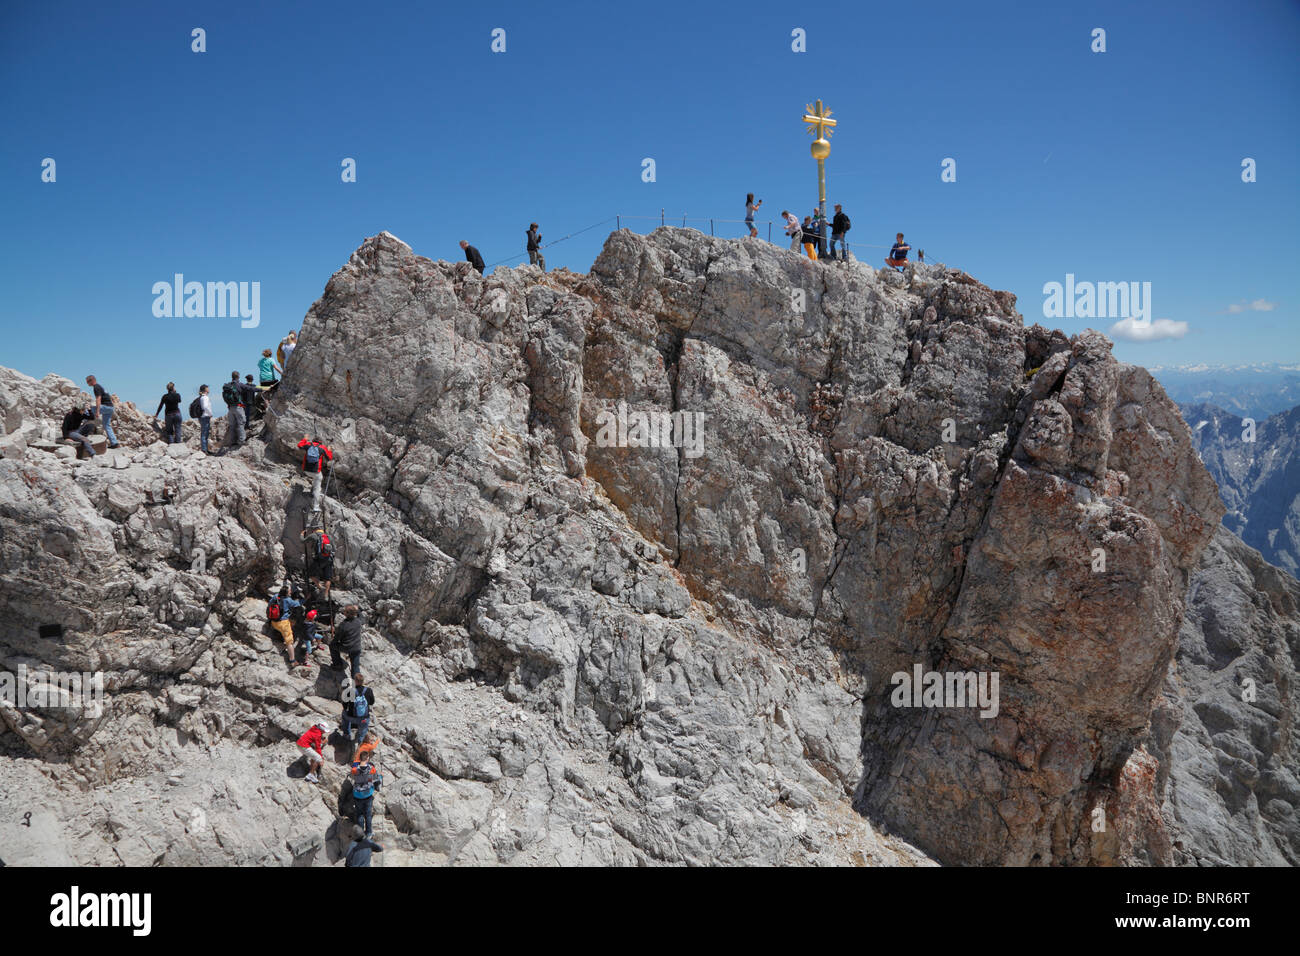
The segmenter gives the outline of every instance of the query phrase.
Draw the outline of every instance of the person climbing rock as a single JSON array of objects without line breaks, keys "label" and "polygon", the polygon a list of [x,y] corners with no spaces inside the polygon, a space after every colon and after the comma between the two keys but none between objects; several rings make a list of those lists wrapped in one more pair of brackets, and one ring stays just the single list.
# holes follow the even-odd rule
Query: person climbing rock
[{"label": "person climbing rock", "polygon": [[161,398],[153,418],[157,421],[159,413],[166,409],[164,431],[168,444],[182,443],[182,428],[183,418],[180,408],[182,397],[176,390],[173,382],[168,382],[167,390]]},{"label": "person climbing rock", "polygon": [[261,386],[266,389],[278,383],[277,373],[283,375],[283,370],[274,360],[272,351],[269,347],[262,351],[262,356],[259,360],[258,365],[259,378]]},{"label": "person climbing rock", "polygon": [[752,238],[756,238],[758,234],[755,224],[755,216],[762,205],[762,200],[755,201],[754,197],[754,193],[747,193],[745,207],[745,225],[748,231],[748,237]]},{"label": "person climbing rock", "polygon": [[94,375],[88,375],[85,380],[87,385],[91,387],[95,400],[95,404],[93,417],[97,418],[101,423],[108,441],[108,449],[117,449],[119,445],[115,434],[111,426],[111,422],[114,411],[114,407],[111,393],[99,383]]},{"label": "person climbing rock", "polygon": [[70,440],[79,443],[91,459],[96,455],[93,446],[88,436],[95,432],[95,426],[93,422],[93,410],[89,408],[82,409],[74,406],[65,416],[62,422],[62,437],[66,440]]},{"label": "person climbing rock", "polygon": [[782,217],[786,222],[785,233],[791,240],[790,250],[799,253],[802,241],[802,230],[797,217],[786,209],[781,212]]},{"label": "person climbing rock", "polygon": [[353,764],[350,773],[352,779],[353,795],[355,810],[355,823],[364,826],[364,835],[368,840],[373,834],[373,800],[375,792],[382,785],[383,777],[369,760],[363,760]]},{"label": "person climbing rock", "polygon": [[362,632],[363,622],[357,605],[353,604],[343,608],[344,621],[337,626],[333,642],[331,644],[332,665],[335,670],[342,670],[345,665],[341,655],[346,652],[351,662],[351,675],[355,678],[359,671],[362,648]]},{"label": "person climbing rock", "polygon": [[365,735],[364,739],[359,745],[352,758],[352,763],[359,763],[363,758],[372,755],[381,741],[381,737],[375,731],[370,731]]},{"label": "person climbing rock", "polygon": [[465,240],[460,240],[459,245],[465,253],[466,261],[470,262],[475,270],[481,275],[485,272],[485,264],[478,250]]},{"label": "person climbing rock", "polygon": [[831,224],[831,239],[829,253],[831,260],[836,259],[836,242],[840,243],[840,261],[847,261],[847,243],[846,239],[847,233],[851,228],[850,218],[843,212],[841,204],[835,204],[834,208],[835,212]]},{"label": "person climbing rock", "polygon": [[[353,686],[346,691],[341,722],[341,729],[348,738],[349,743],[361,744],[366,737],[375,701],[373,690],[365,684],[364,675],[356,672],[353,676]],[[358,729],[354,740],[352,732],[354,728]]]},{"label": "person climbing rock", "polygon": [[359,825],[354,825],[352,829],[352,841],[347,848],[344,855],[345,868],[371,867],[372,852],[383,852],[383,847],[367,837],[364,828]]},{"label": "person climbing rock", "polygon": [[308,541],[308,578],[314,588],[323,590],[321,600],[328,601],[333,579],[335,550],[333,542],[327,532],[321,526],[311,530],[304,530],[303,535]]},{"label": "person climbing rock", "polygon": [[911,247],[904,242],[904,234],[900,232],[896,236],[896,241],[891,248],[889,256],[886,260],[886,265],[898,269],[900,272],[907,264],[907,254]]},{"label": "person climbing rock", "polygon": [[319,774],[324,760],[323,753],[324,745],[332,731],[331,725],[323,721],[316,723],[297,739],[298,756],[307,761],[308,767],[308,772],[305,778],[308,782],[314,783],[319,781]]},{"label": "person climbing rock", "polygon": [[197,401],[199,413],[198,419],[200,424],[200,446],[203,454],[210,454],[209,447],[210,430],[213,414],[208,384],[201,384]]},{"label": "person climbing rock", "polygon": [[223,385],[221,396],[227,408],[227,447],[233,450],[246,440],[246,422],[242,401],[238,371],[232,371],[231,380]]},{"label": "person climbing rock", "polygon": [[311,492],[312,496],[312,514],[318,514],[321,509],[321,491],[323,471],[327,461],[332,462],[333,458],[333,451],[318,440],[305,435],[297,447],[305,450],[302,465],[302,471],[312,476]]},{"label": "person climbing rock", "polygon": [[272,628],[282,637],[290,664],[294,663],[295,641],[291,616],[296,609],[303,605],[293,598],[288,587],[281,587],[279,594],[269,599],[267,613]]},{"label": "person climbing rock", "polygon": [[306,612],[303,624],[304,638],[303,636],[304,659],[303,664],[309,668],[312,664],[312,657],[318,642],[323,643],[323,638],[320,634],[317,621],[318,612],[315,608]]},{"label": "person climbing rock", "polygon": [[532,222],[526,234],[527,238],[527,249],[531,265],[539,265],[542,271],[546,271],[545,259],[541,252],[542,246],[538,223]]}]

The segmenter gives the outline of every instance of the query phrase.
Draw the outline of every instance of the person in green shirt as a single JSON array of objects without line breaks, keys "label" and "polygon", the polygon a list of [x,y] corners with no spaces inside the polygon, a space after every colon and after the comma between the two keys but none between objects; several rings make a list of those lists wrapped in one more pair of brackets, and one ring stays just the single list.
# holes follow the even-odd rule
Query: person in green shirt
[{"label": "person in green shirt", "polygon": [[276,373],[283,375],[283,371],[273,358],[271,348],[263,349],[262,357],[258,363],[260,384],[264,387],[274,384],[278,381]]}]

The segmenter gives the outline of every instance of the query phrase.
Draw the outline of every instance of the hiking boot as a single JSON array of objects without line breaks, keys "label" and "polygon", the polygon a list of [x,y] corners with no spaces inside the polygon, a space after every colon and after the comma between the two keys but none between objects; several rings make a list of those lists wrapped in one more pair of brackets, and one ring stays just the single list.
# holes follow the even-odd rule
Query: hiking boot
[{"label": "hiking boot", "polygon": [[315,783],[319,782],[319,777],[314,773],[309,772],[304,779],[308,782]]}]

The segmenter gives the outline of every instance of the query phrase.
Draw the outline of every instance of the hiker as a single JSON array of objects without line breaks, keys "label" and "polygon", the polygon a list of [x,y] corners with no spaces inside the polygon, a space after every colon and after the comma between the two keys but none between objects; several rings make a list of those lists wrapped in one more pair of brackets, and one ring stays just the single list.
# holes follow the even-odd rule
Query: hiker
[{"label": "hiker", "polygon": [[312,664],[312,655],[315,649],[317,640],[324,644],[324,639],[320,634],[317,622],[318,612],[315,608],[306,612],[304,623],[304,636],[303,640],[304,654],[303,664],[309,668]]},{"label": "hiker", "polygon": [[297,345],[297,334],[295,330],[290,330],[287,336],[279,343],[278,352],[278,356],[281,366],[286,368],[290,357]]},{"label": "hiker", "polygon": [[311,535],[309,549],[308,576],[313,587],[324,585],[323,599],[328,601],[334,572],[334,559],[335,551],[333,543],[325,529],[319,527],[311,531],[304,530],[303,537]]},{"label": "hiker", "polygon": [[267,616],[272,627],[281,637],[284,643],[290,664],[293,664],[295,656],[295,641],[291,617],[294,610],[302,606],[301,602],[292,598],[288,586],[282,586],[277,595],[268,600]]},{"label": "hiker", "polygon": [[815,245],[816,236],[811,221],[811,216],[805,216],[802,226],[802,238],[803,248],[808,258],[813,261],[817,261],[817,255]]},{"label": "hiker", "polygon": [[484,261],[477,249],[465,240],[460,240],[459,245],[465,252],[466,261],[470,262],[475,270],[481,275],[484,273],[485,267]]},{"label": "hiker", "polygon": [[355,803],[355,823],[364,825],[364,835],[368,840],[373,834],[372,822],[374,793],[382,784],[383,777],[368,759],[353,764],[350,773],[352,778],[353,796]]},{"label": "hiker", "polygon": [[748,236],[751,238],[756,238],[758,233],[754,223],[755,215],[762,205],[762,200],[755,201],[753,192],[747,194],[745,208],[745,224],[748,230]]},{"label": "hiker", "polygon": [[84,409],[74,406],[65,416],[62,423],[62,435],[64,439],[79,442],[92,459],[95,455],[94,448],[88,436],[95,432],[95,426],[93,422],[93,411],[88,407]]},{"label": "hiker", "polygon": [[283,370],[274,360],[272,351],[269,347],[262,351],[262,356],[258,362],[258,369],[261,387],[266,388],[279,383],[275,373],[283,374]]},{"label": "hiker", "polygon": [[[200,444],[202,453],[206,455],[210,454],[208,443],[213,412],[211,404],[208,385],[201,383],[198,396],[191,404],[191,417],[197,417],[200,423]],[[196,416],[195,411],[199,412]]]},{"label": "hiker", "polygon": [[108,441],[108,449],[115,449],[119,447],[115,434],[111,426],[114,409],[111,393],[100,384],[94,375],[88,375],[85,380],[91,388],[95,399],[94,416],[101,422]]},{"label": "hiker", "polygon": [[819,259],[825,259],[827,254],[826,241],[826,221],[820,210],[820,206],[814,208],[812,219],[814,233],[817,238],[817,250]]},{"label": "hiker", "polygon": [[802,231],[797,217],[788,211],[783,209],[781,216],[786,220],[785,234],[791,238],[790,250],[799,253],[802,240]]},{"label": "hiker", "polygon": [[344,855],[345,868],[370,868],[372,852],[383,852],[383,847],[366,836],[363,828],[359,825],[354,825],[352,829],[352,841],[347,848]]},{"label": "hiker", "polygon": [[907,262],[907,254],[911,247],[904,242],[904,234],[900,232],[896,236],[896,241],[893,245],[886,261],[886,265],[902,271]]},{"label": "hiker", "polygon": [[527,232],[527,249],[531,265],[539,265],[542,271],[546,271],[545,259],[541,252],[542,246],[538,223],[532,222]]},{"label": "hiker", "polygon": [[308,772],[305,778],[308,782],[314,783],[319,781],[319,775],[323,762],[323,748],[325,743],[332,731],[331,725],[324,721],[316,723],[297,739],[298,754],[308,762]]},{"label": "hiker", "polygon": [[365,735],[364,739],[359,745],[355,753],[352,758],[352,763],[358,763],[365,757],[372,755],[381,741],[380,736],[372,730]]},{"label": "hiker", "polygon": [[847,261],[847,247],[846,234],[851,228],[851,222],[848,216],[843,212],[841,204],[835,204],[834,208],[835,212],[831,223],[832,229],[829,254],[833,261],[836,257],[835,247],[837,240],[840,244],[840,261]]},{"label": "hiker", "polygon": [[159,412],[166,410],[166,415],[164,429],[168,444],[182,443],[182,428],[183,418],[179,408],[183,397],[175,389],[174,382],[168,382],[166,393],[163,395],[155,412],[154,418],[157,422]]},{"label": "hiker", "polygon": [[231,380],[223,385],[221,396],[227,408],[227,446],[232,449],[239,447],[246,439],[246,425],[241,398],[239,375],[238,371],[232,371]]},{"label": "hiker", "polygon": [[318,514],[321,509],[321,493],[323,469],[327,460],[332,462],[333,456],[332,450],[318,440],[305,435],[297,447],[301,449],[306,449],[301,467],[304,472],[312,475],[312,514]]},{"label": "hiker", "polygon": [[261,395],[263,391],[254,384],[252,374],[246,374],[244,382],[240,384],[239,389],[244,412],[245,425],[246,429],[250,428],[253,421],[262,417]]},{"label": "hiker", "polygon": [[341,729],[350,743],[354,742],[352,732],[354,727],[359,730],[354,741],[359,745],[366,737],[375,700],[373,690],[365,685],[364,677],[360,672],[353,674],[353,685],[346,693],[341,722]]},{"label": "hiker", "polygon": [[332,666],[336,671],[345,667],[341,654],[347,653],[351,666],[351,673],[354,678],[358,674],[362,650],[362,620],[359,615],[359,607],[353,603],[343,609],[344,621],[336,627],[334,639],[331,644]]}]

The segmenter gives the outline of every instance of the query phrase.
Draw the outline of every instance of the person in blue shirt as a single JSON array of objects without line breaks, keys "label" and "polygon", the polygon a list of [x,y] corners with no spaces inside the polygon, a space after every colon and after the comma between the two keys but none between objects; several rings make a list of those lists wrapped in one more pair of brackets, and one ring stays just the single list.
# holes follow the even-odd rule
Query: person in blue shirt
[{"label": "person in blue shirt", "polygon": [[291,616],[296,609],[302,606],[301,602],[294,599],[290,596],[290,589],[286,586],[281,588],[277,596],[272,599],[272,603],[278,604],[279,608],[278,618],[270,620],[271,626],[281,637],[285,645],[290,667],[294,667],[295,651],[295,642]]},{"label": "person in blue shirt", "polygon": [[352,764],[350,773],[356,810],[355,822],[359,825],[364,825],[364,835],[368,840],[373,834],[372,822],[374,792],[381,786],[383,778],[374,765],[367,760]]},{"label": "person in blue shirt", "polygon": [[907,254],[911,247],[904,242],[904,234],[900,232],[896,236],[896,241],[892,247],[889,256],[886,261],[886,265],[901,270],[907,263]]}]

